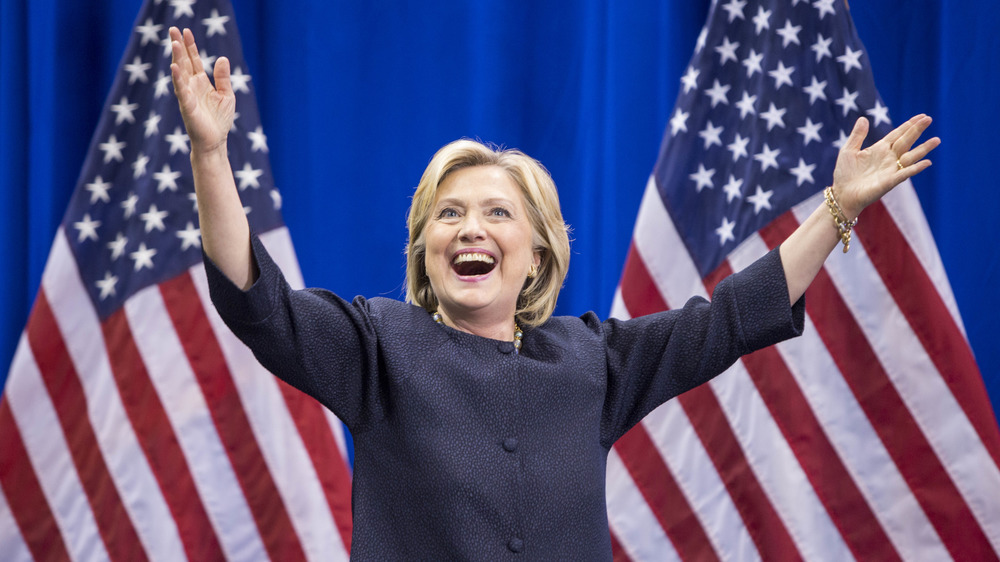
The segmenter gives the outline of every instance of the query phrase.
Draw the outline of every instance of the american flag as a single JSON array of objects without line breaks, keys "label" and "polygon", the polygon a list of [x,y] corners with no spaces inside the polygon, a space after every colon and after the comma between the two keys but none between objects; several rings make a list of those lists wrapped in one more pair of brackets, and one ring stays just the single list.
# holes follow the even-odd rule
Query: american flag
[{"label": "american flag", "polygon": [[238,115],[229,138],[229,153],[247,217],[295,286],[303,285],[291,241],[280,214],[281,197],[275,188],[249,70],[244,62],[232,7],[227,0],[146,0],[139,15],[67,211],[53,243],[38,295],[13,359],[0,407],[0,552],[5,560],[277,559],[347,559],[350,546],[350,482],[342,423],[319,405],[266,372],[224,326],[210,303],[204,273],[189,156],[190,147],[171,86],[168,26],[189,27],[195,33],[206,69],[220,56],[230,57]]},{"label": "american flag", "polygon": [[[616,560],[849,560],[997,560],[1000,549],[1000,434],[944,270],[912,185],[908,181],[862,213],[849,254],[834,252],[807,293],[805,335],[747,356],[720,377],[660,407],[616,444],[610,455],[608,473],[609,516]],[[611,315],[625,319],[679,306],[691,295],[707,296],[720,279],[774,248],[823,202],[821,190],[830,182],[837,152],[859,115],[871,120],[870,141],[892,130],[888,110],[877,93],[866,52],[853,26],[845,1],[835,0],[714,1],[681,86],[654,171],[648,182]]]}]

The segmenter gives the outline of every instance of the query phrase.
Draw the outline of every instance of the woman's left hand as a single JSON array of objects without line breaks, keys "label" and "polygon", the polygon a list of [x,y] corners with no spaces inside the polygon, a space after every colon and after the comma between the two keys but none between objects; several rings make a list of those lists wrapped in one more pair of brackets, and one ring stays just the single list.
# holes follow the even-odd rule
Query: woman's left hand
[{"label": "woman's left hand", "polygon": [[934,137],[911,149],[913,144],[932,122],[931,117],[922,114],[913,117],[865,150],[860,149],[869,129],[868,119],[860,117],[838,156],[833,176],[833,187],[834,195],[849,220],[857,217],[865,207],[878,200],[898,184],[929,167],[932,163],[924,157],[940,144],[940,138]]}]

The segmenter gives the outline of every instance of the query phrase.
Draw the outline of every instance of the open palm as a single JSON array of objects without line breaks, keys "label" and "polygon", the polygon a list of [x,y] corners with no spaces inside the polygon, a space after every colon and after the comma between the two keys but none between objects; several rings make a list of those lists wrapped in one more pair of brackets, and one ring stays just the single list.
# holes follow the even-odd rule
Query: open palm
[{"label": "open palm", "polygon": [[848,218],[855,218],[865,207],[879,199],[898,184],[929,167],[931,162],[923,158],[941,143],[939,138],[932,138],[912,149],[913,144],[931,123],[931,118],[925,115],[916,115],[865,150],[860,149],[869,129],[867,118],[859,118],[839,154],[833,176],[833,184],[835,195]]},{"label": "open palm", "polygon": [[172,55],[171,72],[175,93],[178,99],[181,112],[193,148],[210,151],[224,146],[235,115],[235,97],[231,84],[228,58],[220,57],[214,65],[215,86],[207,76],[192,33],[186,28],[182,34],[176,27],[171,27],[169,31],[172,42]]}]

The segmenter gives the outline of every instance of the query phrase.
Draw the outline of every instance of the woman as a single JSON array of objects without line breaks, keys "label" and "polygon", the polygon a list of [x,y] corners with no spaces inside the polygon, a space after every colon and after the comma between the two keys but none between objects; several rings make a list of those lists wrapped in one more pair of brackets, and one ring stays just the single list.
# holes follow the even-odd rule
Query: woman
[{"label": "woman", "polygon": [[936,138],[910,149],[931,120],[918,115],[868,149],[860,150],[868,122],[859,120],[838,159],[828,205],[821,206],[778,249],[718,284],[711,303],[693,298],[682,309],[625,321],[600,322],[592,312],[580,318],[551,317],[568,265],[568,239],[552,180],[539,163],[516,151],[497,151],[467,140],[449,144],[434,155],[417,188],[410,211],[406,304],[385,298],[344,300],[324,290],[292,291],[246,222],[227,158],[226,141],[235,106],[226,58],[216,61],[214,89],[203,70],[192,34],[172,28],[172,78],[189,136],[206,265],[214,302],[229,326],[271,371],[331,408],[351,429],[355,442],[353,558],[362,559],[498,559],[518,555],[538,559],[611,558],[604,492],[606,456],[615,441],[657,405],[719,374],[741,355],[798,334],[803,324],[803,294],[833,248],[847,242],[856,215],[899,183],[931,165],[924,157],[940,142]]}]

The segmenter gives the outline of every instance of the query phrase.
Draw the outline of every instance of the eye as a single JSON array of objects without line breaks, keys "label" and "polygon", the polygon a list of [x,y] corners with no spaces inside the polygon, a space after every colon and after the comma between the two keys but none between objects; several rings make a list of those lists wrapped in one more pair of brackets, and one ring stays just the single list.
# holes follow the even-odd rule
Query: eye
[{"label": "eye", "polygon": [[458,212],[454,209],[450,207],[446,207],[440,211],[437,218],[442,219],[454,218],[459,216]]},{"label": "eye", "polygon": [[509,218],[511,216],[509,211],[502,207],[495,207],[490,210],[490,215],[496,217],[505,217]]}]

